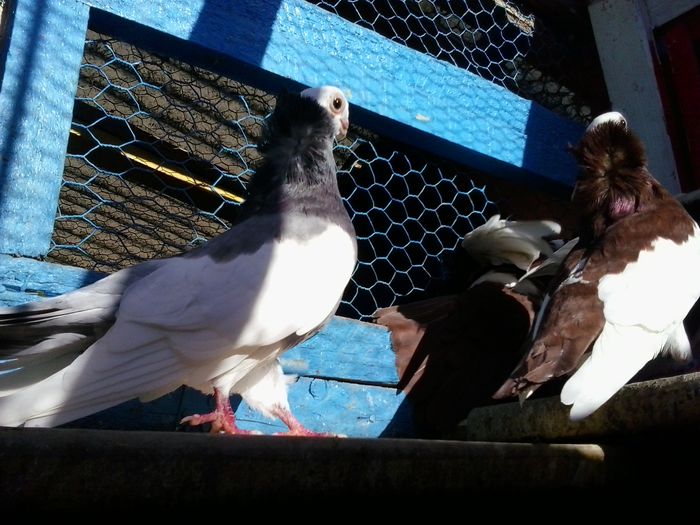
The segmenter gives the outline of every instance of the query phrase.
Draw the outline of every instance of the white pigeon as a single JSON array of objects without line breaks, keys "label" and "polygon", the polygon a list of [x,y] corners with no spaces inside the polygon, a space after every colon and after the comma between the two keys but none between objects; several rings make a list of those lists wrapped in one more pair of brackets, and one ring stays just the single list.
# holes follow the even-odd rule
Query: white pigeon
[{"label": "white pigeon", "polygon": [[280,96],[267,125],[263,163],[250,183],[250,195],[232,229],[183,256],[151,261],[117,272],[94,284],[59,297],[14,308],[0,309],[0,360],[0,396],[0,426],[56,426],[137,397],[146,402],[186,384],[216,397],[216,409],[210,414],[188,416],[182,421],[193,425],[212,423],[212,431],[239,434],[228,396],[238,392],[248,404],[266,416],[280,418],[293,434],[310,434],[292,414],[287,399],[287,382],[278,360],[280,354],[318,332],[334,315],[357,261],[356,235],[339,194],[332,148],[334,137],[344,137],[348,127],[348,100],[337,87],[325,86]]}]

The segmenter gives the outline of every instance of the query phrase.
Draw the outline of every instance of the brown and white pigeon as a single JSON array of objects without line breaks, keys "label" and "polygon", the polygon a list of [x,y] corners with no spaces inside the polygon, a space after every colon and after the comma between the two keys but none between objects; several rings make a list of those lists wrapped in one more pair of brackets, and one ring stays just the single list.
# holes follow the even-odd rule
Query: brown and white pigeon
[{"label": "brown and white pigeon", "polygon": [[[374,314],[376,323],[387,327],[390,331],[399,381],[398,388],[406,393],[411,403],[418,432],[422,437],[446,436],[473,407],[489,403],[491,394],[520,358],[520,351],[532,324],[542,293],[536,282],[540,276],[534,266],[540,255],[553,256],[552,248],[546,239],[558,236],[561,227],[553,221],[509,221],[494,215],[486,223],[467,234],[461,245],[468,263],[477,262],[482,270],[478,273],[470,267],[464,270],[473,274],[467,289],[451,294],[381,309]],[[518,279],[526,269],[531,279]],[[552,264],[544,265],[546,276]]]},{"label": "brown and white pigeon", "polygon": [[644,146],[619,113],[611,112],[597,117],[589,126],[579,145],[572,150],[581,170],[571,199],[580,213],[579,242],[567,258],[545,297],[527,344],[526,355],[494,396],[499,399],[515,395],[525,399],[543,384],[555,378],[571,375],[561,390],[561,402],[571,406],[570,417],[574,421],[587,417],[607,401],[649,361],[664,353],[682,361],[690,359],[690,346],[683,325],[684,318],[700,295],[700,229],[676,199],[655,180],[648,170]]},{"label": "brown and white pigeon", "polygon": [[216,409],[210,414],[189,416],[182,421],[193,425],[211,422],[213,431],[239,434],[228,396],[237,392],[251,406],[267,416],[280,418],[294,435],[309,433],[292,414],[287,399],[287,382],[277,358],[283,352],[317,333],[332,318],[355,266],[357,253],[355,232],[339,195],[332,149],[334,137],[344,137],[348,126],[348,101],[338,88],[326,86],[280,96],[269,120],[263,150],[264,161],[251,181],[249,198],[232,228],[203,246],[182,256],[148,262],[117,272],[92,285],[55,298],[14,308],[0,309],[0,379],[0,426],[56,426],[134,398],[154,399],[185,384],[216,396]]}]

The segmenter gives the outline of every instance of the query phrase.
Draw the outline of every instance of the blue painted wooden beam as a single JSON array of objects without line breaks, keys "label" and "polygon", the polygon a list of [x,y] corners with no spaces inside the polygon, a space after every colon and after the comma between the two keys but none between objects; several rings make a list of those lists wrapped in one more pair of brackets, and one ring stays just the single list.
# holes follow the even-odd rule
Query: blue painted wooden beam
[{"label": "blue painted wooden beam", "polygon": [[8,4],[13,10],[3,15],[11,17],[8,32],[9,41],[0,96],[0,207],[0,252],[30,256],[40,256],[48,253],[64,164],[72,113],[90,8],[77,0],[17,0]]},{"label": "blue painted wooden beam", "polygon": [[[577,142],[583,131],[582,127],[475,75],[386,39],[302,0],[191,0],[176,2],[172,0],[82,0],[96,8],[91,17],[97,27],[165,54],[182,58],[219,72],[275,91],[286,87],[296,89],[300,85],[337,84],[346,90],[353,105],[351,120],[379,133],[494,175],[511,177],[524,183],[569,190],[575,176],[575,165],[566,150],[567,144]],[[190,41],[185,46],[177,39]]]},{"label": "blue painted wooden beam", "polygon": [[[301,377],[289,387],[289,400],[291,410],[304,426],[313,431],[346,435],[352,437],[408,437],[414,434],[414,422],[410,405],[403,394],[397,394],[395,389],[380,386],[359,384],[348,381],[338,381]],[[241,428],[271,434],[288,430],[281,421],[267,419],[249,407],[243,401],[236,407],[236,418]],[[205,413],[213,408],[213,401],[194,390],[186,389],[180,407],[178,422],[182,417],[196,413]],[[236,395],[232,400],[233,406],[238,399]]]},{"label": "blue painted wooden beam", "polygon": [[33,259],[4,255],[0,254],[0,306],[14,306],[48,297],[60,295],[97,281],[106,275],[97,272],[93,272],[78,268],[39,261]]},{"label": "blue painted wooden beam", "polygon": [[[310,378],[300,378],[289,387],[289,400],[292,411],[304,426],[313,431],[345,435],[349,437],[410,437],[415,435],[415,426],[410,405],[403,394],[397,395],[394,389],[384,387]],[[207,413],[214,407],[211,397],[189,388],[184,387],[154,401],[143,403],[133,400],[64,425],[69,428],[88,428],[130,430],[148,430],[197,432],[202,430],[178,425],[183,417],[197,413]],[[237,422],[240,428],[270,434],[287,432],[287,428],[281,421],[268,419],[251,409],[237,396],[233,396],[231,401],[235,410]]]},{"label": "blue painted wooden beam", "polygon": [[365,383],[395,387],[398,382],[398,377],[394,361],[389,332],[386,327],[336,316],[320,333],[293,349],[285,353],[281,360],[286,373],[310,377],[350,380]]}]

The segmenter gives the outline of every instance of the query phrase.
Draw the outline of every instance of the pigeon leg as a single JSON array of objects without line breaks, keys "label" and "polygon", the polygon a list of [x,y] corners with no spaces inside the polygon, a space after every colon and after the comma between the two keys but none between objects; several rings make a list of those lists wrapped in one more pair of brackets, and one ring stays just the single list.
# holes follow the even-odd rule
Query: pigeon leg
[{"label": "pigeon leg", "polygon": [[245,435],[256,434],[256,432],[239,429],[235,422],[235,415],[231,406],[229,397],[219,389],[215,388],[215,396],[216,406],[215,410],[210,413],[201,415],[196,414],[183,418],[179,424],[188,424],[192,426],[197,426],[206,423],[211,423],[211,433],[222,433],[230,435]]},{"label": "pigeon leg", "polygon": [[286,409],[277,406],[272,409],[272,414],[281,420],[289,429],[289,431],[285,433],[278,433],[274,435],[289,436],[298,436],[321,437],[343,437],[338,435],[330,433],[322,433],[316,432],[306,429],[298,419],[287,409]]}]

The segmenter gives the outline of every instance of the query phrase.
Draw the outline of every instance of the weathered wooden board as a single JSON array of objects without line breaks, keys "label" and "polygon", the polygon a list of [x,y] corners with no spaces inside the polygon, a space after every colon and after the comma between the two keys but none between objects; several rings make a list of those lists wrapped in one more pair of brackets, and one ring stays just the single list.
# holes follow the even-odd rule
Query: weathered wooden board
[{"label": "weathered wooden board", "polygon": [[0,306],[12,306],[63,294],[99,280],[104,274],[89,271],[79,268],[44,262],[28,258],[16,257],[0,254]]}]

